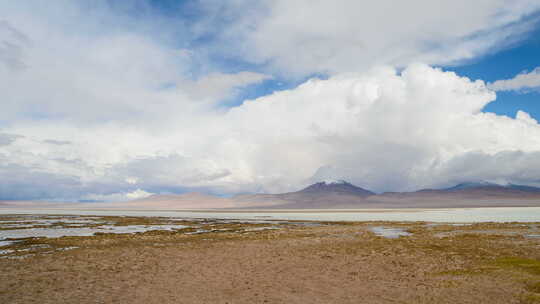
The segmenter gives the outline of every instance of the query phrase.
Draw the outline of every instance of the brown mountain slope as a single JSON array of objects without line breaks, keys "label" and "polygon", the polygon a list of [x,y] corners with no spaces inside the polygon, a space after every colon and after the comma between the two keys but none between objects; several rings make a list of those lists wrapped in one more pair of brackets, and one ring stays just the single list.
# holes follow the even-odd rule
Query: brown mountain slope
[{"label": "brown mountain slope", "polygon": [[330,182],[322,182],[316,183],[296,192],[277,194],[252,194],[235,196],[232,200],[246,207],[262,207],[275,208],[298,209],[317,209],[340,208],[360,208],[360,204],[368,197],[375,195],[375,193],[353,185],[344,181],[332,181]]}]

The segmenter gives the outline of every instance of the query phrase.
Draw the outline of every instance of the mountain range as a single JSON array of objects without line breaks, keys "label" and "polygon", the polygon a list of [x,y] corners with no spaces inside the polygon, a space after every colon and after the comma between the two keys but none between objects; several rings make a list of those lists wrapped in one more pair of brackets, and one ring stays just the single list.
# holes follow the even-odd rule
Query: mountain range
[{"label": "mountain range", "polygon": [[540,188],[520,185],[501,185],[487,182],[471,183],[462,183],[449,188],[437,189],[425,189],[413,192],[389,192],[378,194],[354,185],[346,181],[338,180],[336,181],[321,181],[295,192],[272,194],[243,194],[228,198],[223,198],[199,194],[163,195],[156,195],[140,200],[128,202],[131,206],[149,206],[185,209],[230,208],[249,209],[367,209],[390,208],[434,208],[467,207],[530,206],[540,206]]},{"label": "mountain range", "polygon": [[[441,208],[464,207],[514,207],[535,206],[540,207],[540,188],[514,184],[502,185],[486,182],[461,183],[452,187],[440,189],[424,189],[412,192],[388,192],[377,194],[342,180],[318,182],[296,192],[273,194],[243,194],[228,198],[219,197],[200,193],[153,195],[146,198],[124,202],[113,202],[81,203],[66,205],[55,203],[50,206],[57,208],[66,207],[100,209],[120,208],[125,209],[156,209],[160,210],[187,209],[193,210],[212,209],[373,209],[396,208]],[[31,206],[33,202],[0,202],[0,207]],[[46,206],[42,201],[40,207]]]}]

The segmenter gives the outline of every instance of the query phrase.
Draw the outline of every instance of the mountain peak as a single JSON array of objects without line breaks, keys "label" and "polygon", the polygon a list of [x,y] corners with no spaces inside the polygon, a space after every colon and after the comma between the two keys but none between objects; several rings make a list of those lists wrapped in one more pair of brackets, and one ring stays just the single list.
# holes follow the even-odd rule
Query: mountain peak
[{"label": "mountain peak", "polygon": [[326,180],[311,185],[298,192],[300,193],[319,194],[330,193],[345,194],[363,196],[368,196],[376,194],[366,189],[364,189],[351,184],[346,181],[342,180]]},{"label": "mountain peak", "polygon": [[324,180],[319,183],[324,183],[326,185],[330,185],[343,184],[347,184],[349,183],[343,180]]}]

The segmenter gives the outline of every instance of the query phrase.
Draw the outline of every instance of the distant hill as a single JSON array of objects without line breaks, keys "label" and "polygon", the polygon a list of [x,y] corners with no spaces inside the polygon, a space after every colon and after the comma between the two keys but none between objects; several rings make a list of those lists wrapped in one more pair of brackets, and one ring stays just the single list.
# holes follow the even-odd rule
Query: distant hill
[{"label": "distant hill", "polygon": [[342,180],[335,181],[324,181],[313,184],[295,193],[311,194],[322,195],[330,193],[360,196],[364,197],[368,196],[375,195],[375,193],[371,191],[358,187],[347,182]]},{"label": "distant hill", "polygon": [[[529,199],[540,198],[540,188],[536,187],[510,184],[506,185],[502,185],[486,182],[477,182],[475,183],[461,183],[449,188],[437,189],[425,189],[414,192],[399,193],[398,196],[423,197],[457,198],[468,199],[491,199],[502,198]],[[389,195],[387,192],[382,195]]]},{"label": "distant hill", "polygon": [[233,198],[236,202],[244,203],[245,206],[248,202],[253,206],[261,206],[273,208],[310,209],[349,208],[358,208],[361,203],[368,197],[375,195],[375,193],[351,184],[342,180],[337,181],[324,181],[313,184],[299,191],[279,194],[262,194],[240,195]]},{"label": "distant hill", "polygon": [[440,189],[425,189],[413,192],[390,192],[379,194],[356,186],[342,180],[340,181],[328,181],[316,183],[296,192],[277,194],[260,194],[242,195],[232,198],[236,202],[242,202],[245,207],[250,207],[288,209],[322,209],[387,208],[424,208],[510,206],[540,206],[540,188],[520,185],[500,185],[486,182],[470,183],[461,183],[452,187]]},{"label": "distant hill", "polygon": [[464,207],[497,207],[540,206],[540,188],[515,184],[501,185],[487,182],[461,183],[451,187],[439,189],[427,189],[411,192],[390,192],[378,194],[354,185],[346,181],[339,180],[335,181],[324,181],[318,182],[298,191],[278,194],[243,194],[228,198],[219,197],[198,193],[155,195],[142,199],[124,202],[61,203],[11,201],[0,202],[0,208],[36,207],[90,209],[177,210],[186,209],[190,210],[211,209],[373,209],[396,208],[441,208]]},{"label": "distant hill", "polygon": [[[252,209],[331,209],[398,208],[430,208],[463,207],[508,206],[540,206],[540,188],[520,185],[501,185],[487,182],[461,183],[448,188],[438,189],[425,189],[413,192],[389,193],[377,194],[343,180],[317,182],[298,191],[278,194],[244,194],[235,196],[231,198],[224,198],[198,193],[189,193],[178,195],[154,195],[144,199],[114,204],[119,208],[160,209],[212,209],[229,208]],[[96,206],[95,202],[92,206]]]},{"label": "distant hill", "polygon": [[80,206],[96,209],[103,208],[126,209],[139,209],[143,210],[162,209],[170,210],[181,209],[210,209],[231,208],[236,207],[236,203],[229,199],[200,193],[186,193],[182,194],[172,194],[154,195],[141,199],[123,202],[94,203],[78,204]]},{"label": "distant hill", "polygon": [[450,188],[442,189],[443,191],[454,192],[460,192],[481,190],[485,191],[500,192],[504,192],[516,194],[535,193],[533,194],[540,193],[540,188],[536,187],[510,184],[506,185],[501,185],[493,183],[485,182],[479,182],[475,183],[462,183]]}]

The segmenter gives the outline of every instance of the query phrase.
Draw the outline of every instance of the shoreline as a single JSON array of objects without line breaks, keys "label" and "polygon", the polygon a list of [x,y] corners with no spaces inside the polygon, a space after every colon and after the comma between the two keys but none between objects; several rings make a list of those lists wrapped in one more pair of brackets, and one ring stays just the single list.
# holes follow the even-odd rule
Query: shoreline
[{"label": "shoreline", "polygon": [[433,211],[469,210],[484,209],[510,209],[523,208],[540,209],[540,205],[536,206],[484,206],[462,207],[416,207],[394,208],[347,208],[329,209],[327,208],[321,209],[248,209],[214,208],[201,209],[161,208],[77,208],[61,207],[27,208],[23,206],[19,207],[12,207],[0,206],[0,215],[2,210],[19,210],[26,209],[30,211],[37,210],[64,210],[87,211],[111,211],[156,212],[186,212],[209,213],[359,213],[382,212],[410,212]]},{"label": "shoreline", "polygon": [[383,209],[377,210],[369,209],[303,210],[214,210],[160,210],[112,209],[87,209],[53,208],[30,209],[26,208],[0,208],[0,215],[18,214],[41,215],[49,214],[64,215],[86,215],[164,217],[193,218],[236,219],[253,219],[288,220],[313,221],[354,222],[370,221],[423,222],[469,223],[480,222],[534,222],[540,220],[540,207],[481,207],[479,208],[445,208],[429,209],[425,208],[413,209]]}]

